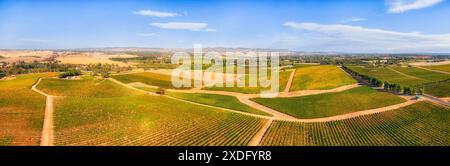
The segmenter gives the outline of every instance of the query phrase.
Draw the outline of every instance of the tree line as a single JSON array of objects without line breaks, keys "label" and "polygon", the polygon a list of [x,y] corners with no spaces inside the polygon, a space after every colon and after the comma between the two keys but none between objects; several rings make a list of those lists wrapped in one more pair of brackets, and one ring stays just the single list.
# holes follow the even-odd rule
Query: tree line
[{"label": "tree line", "polygon": [[61,72],[60,77],[63,78],[70,76],[75,76],[81,74],[81,70],[87,71],[91,71],[94,76],[100,75],[105,78],[109,77],[110,73],[114,72],[118,73],[131,70],[133,69],[131,67],[127,67],[119,66],[116,64],[96,64],[82,65],[66,64],[62,64],[55,60],[48,60],[39,62],[38,61],[28,62],[21,61],[15,62],[0,62],[0,79],[9,75],[15,75],[32,73],[51,72]]}]

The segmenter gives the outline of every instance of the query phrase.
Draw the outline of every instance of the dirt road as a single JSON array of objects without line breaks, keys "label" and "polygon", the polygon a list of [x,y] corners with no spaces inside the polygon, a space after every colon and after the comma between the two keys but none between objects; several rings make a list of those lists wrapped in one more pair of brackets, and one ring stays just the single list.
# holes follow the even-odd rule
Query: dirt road
[{"label": "dirt road", "polygon": [[289,93],[293,80],[295,75],[296,69],[295,69],[292,71],[286,86],[284,90],[284,93]]},{"label": "dirt road", "polygon": [[44,120],[41,137],[41,141],[40,145],[43,146],[53,146],[54,144],[54,134],[53,115],[53,111],[54,113],[53,106],[53,102],[54,96],[49,95],[41,91],[36,88],[39,83],[41,82],[42,78],[40,78],[37,82],[37,83],[32,86],[32,90],[45,96],[46,96],[46,103],[44,115]]},{"label": "dirt road", "polygon": [[312,95],[326,93],[333,93],[340,92],[358,87],[362,86],[358,84],[350,84],[352,85],[347,85],[332,89],[326,90],[304,90],[296,91],[285,93],[284,92],[279,94],[278,97],[281,98],[294,97]]},{"label": "dirt road", "polygon": [[270,127],[273,121],[273,119],[269,119],[259,131],[255,135],[249,143],[248,146],[258,146],[266,133],[267,133],[267,131]]}]

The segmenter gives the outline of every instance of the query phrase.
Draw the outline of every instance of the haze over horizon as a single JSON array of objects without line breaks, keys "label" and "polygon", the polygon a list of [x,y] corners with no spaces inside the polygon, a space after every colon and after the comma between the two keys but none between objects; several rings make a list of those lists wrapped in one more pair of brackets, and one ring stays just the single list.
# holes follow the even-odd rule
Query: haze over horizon
[{"label": "haze over horizon", "polygon": [[125,47],[163,48],[192,48],[193,44],[199,43],[206,47],[256,48],[287,49],[295,51],[316,52],[395,53],[450,53],[450,21],[445,21],[450,14],[450,2],[445,0],[412,0],[322,1],[307,0],[299,1],[272,1],[268,0],[258,1],[213,0],[199,1],[104,1],[100,0],[86,1],[67,0],[63,1],[44,0],[40,1],[22,0],[0,0],[0,49],[61,49],[84,48]]}]

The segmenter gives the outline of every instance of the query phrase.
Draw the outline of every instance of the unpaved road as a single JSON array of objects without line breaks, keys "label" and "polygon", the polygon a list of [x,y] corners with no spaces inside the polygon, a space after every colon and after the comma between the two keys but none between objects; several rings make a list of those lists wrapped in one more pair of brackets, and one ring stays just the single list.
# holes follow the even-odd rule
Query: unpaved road
[{"label": "unpaved road", "polygon": [[49,95],[41,91],[36,88],[39,83],[41,82],[42,78],[39,78],[38,82],[32,86],[32,90],[45,96],[46,96],[46,103],[44,116],[44,120],[42,132],[41,137],[41,141],[40,145],[43,146],[53,146],[54,144],[54,131],[53,118],[53,114],[54,110],[53,103],[54,96]]},{"label": "unpaved road", "polygon": [[352,85],[347,85],[332,89],[326,90],[304,90],[296,91],[285,93],[281,93],[277,96],[280,98],[294,97],[312,95],[326,93],[333,93],[340,92],[358,87],[362,86],[358,84],[350,84]]},{"label": "unpaved road", "polygon": [[255,102],[250,100],[249,98],[243,97],[237,97],[240,102],[246,105],[259,110],[267,113],[272,115],[274,118],[281,119],[293,120],[296,119],[295,117],[285,114],[267,107]]},{"label": "unpaved road", "polygon": [[259,131],[255,135],[249,143],[248,146],[258,146],[266,133],[267,133],[267,131],[270,127],[273,121],[273,119],[269,119]]},{"label": "unpaved road", "polygon": [[393,105],[388,106],[374,109],[366,110],[359,111],[350,113],[344,114],[328,117],[311,119],[301,119],[289,120],[287,119],[283,121],[303,122],[326,122],[342,120],[353,118],[361,116],[379,113],[397,109],[407,106],[408,106],[424,99],[419,99],[421,100],[409,100],[405,102],[399,104]]},{"label": "unpaved road", "polygon": [[430,95],[425,94],[421,96],[423,97],[423,98],[431,102],[447,107],[450,107],[450,102],[447,101],[440,98],[435,97]]},{"label": "unpaved road", "polygon": [[295,75],[296,69],[295,69],[292,71],[286,86],[284,90],[284,93],[289,93],[293,80]]}]

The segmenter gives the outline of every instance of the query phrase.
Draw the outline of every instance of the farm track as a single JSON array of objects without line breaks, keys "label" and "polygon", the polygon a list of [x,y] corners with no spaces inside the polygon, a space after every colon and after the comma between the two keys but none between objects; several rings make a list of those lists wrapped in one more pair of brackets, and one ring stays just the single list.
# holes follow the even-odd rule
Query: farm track
[{"label": "farm track", "polygon": [[296,70],[295,68],[291,73],[288,81],[286,86],[284,90],[284,93],[289,93],[295,74]]},{"label": "farm track", "polygon": [[271,125],[272,125],[273,119],[269,119],[259,131],[255,135],[252,139],[248,145],[249,146],[258,146],[261,142],[264,136],[267,132]]},{"label": "farm track", "polygon": [[54,96],[49,95],[41,91],[36,88],[39,83],[41,82],[42,78],[38,78],[40,79],[32,86],[32,90],[45,96],[46,96],[46,103],[44,116],[44,120],[41,138],[41,142],[40,145],[43,146],[54,146],[54,133],[53,114],[54,110],[53,103]]},{"label": "farm track", "polygon": [[303,119],[285,120],[283,121],[300,122],[307,122],[311,123],[316,122],[327,122],[343,120],[368,115],[375,114],[388,111],[397,109],[408,106],[423,100],[424,99],[421,99],[417,100],[409,100],[405,102],[399,104],[378,108],[366,110],[359,111],[345,114],[322,118],[308,119]]}]

